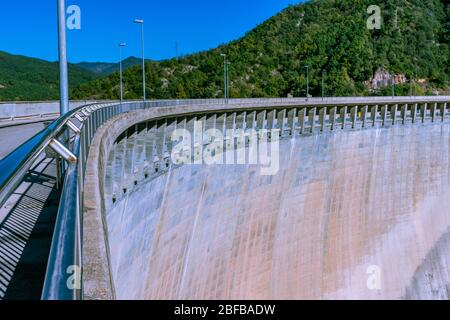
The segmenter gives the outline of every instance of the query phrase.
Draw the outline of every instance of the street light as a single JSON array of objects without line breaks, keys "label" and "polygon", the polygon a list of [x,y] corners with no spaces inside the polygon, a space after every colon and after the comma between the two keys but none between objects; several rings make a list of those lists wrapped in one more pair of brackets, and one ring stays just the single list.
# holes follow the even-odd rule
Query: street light
[{"label": "street light", "polygon": [[122,48],[126,46],[126,43],[120,43],[119,46],[120,66],[120,103],[124,102],[123,101],[123,84],[122,67]]},{"label": "street light", "polygon": [[65,114],[69,111],[69,105],[68,82],[68,75],[67,56],[66,33],[66,17],[65,12],[66,12],[64,0],[57,0],[58,12],[58,31],[59,53],[59,65],[60,87],[60,112],[61,116]]},{"label": "street light", "polygon": [[231,64],[227,59],[226,66],[226,73],[227,89],[227,104],[228,104],[230,96],[230,87],[229,82],[230,84],[229,75],[229,65]]},{"label": "street light", "polygon": [[228,91],[228,82],[227,61],[227,55],[223,53],[221,53],[221,55],[224,59],[224,97],[225,103],[227,103]]},{"label": "street light", "polygon": [[136,19],[135,18],[134,23],[142,25],[141,26],[141,31],[142,51],[142,66],[143,86],[143,97],[144,103],[146,100],[146,92],[145,65],[145,50],[144,31],[144,20],[140,19]]},{"label": "street light", "polygon": [[324,80],[325,72],[327,71],[323,70],[322,73],[322,101],[324,98]]},{"label": "street light", "polygon": [[306,70],[306,74],[307,78],[306,76],[307,80],[306,78],[307,82],[307,89],[306,96],[308,100],[309,96],[309,66],[307,65],[305,66]]}]

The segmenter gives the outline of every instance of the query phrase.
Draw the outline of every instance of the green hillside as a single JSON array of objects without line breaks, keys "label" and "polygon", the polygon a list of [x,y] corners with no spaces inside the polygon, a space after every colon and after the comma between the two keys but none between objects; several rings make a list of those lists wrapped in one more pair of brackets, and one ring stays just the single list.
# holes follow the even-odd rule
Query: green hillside
[{"label": "green hillside", "polygon": [[[118,63],[113,63],[91,62],[83,62],[76,64],[79,67],[100,76],[107,76],[113,73],[118,72],[120,68]],[[135,57],[129,57],[124,59],[122,63],[123,70],[126,70],[133,66],[142,64],[142,59]]]},{"label": "green hillside", "polygon": [[[21,101],[44,100],[51,100],[59,98],[59,76],[58,63],[52,62],[10,54],[0,51],[0,101]],[[97,77],[92,73],[74,65],[69,65],[69,85],[74,87],[86,82],[91,81]]]},{"label": "green hillside", "polygon": [[[380,6],[383,20],[381,30],[368,30],[366,26],[368,6],[375,3],[371,0],[316,0],[290,7],[260,25],[240,39],[215,49],[187,56],[181,59],[147,63],[147,77],[148,95],[152,98],[194,98],[223,96],[223,59],[220,52],[228,54],[230,62],[231,97],[305,96],[306,86],[305,65],[310,65],[310,93],[315,96],[320,95],[321,89],[322,73],[326,74],[324,78],[326,94],[338,96],[349,95],[390,94],[389,87],[370,91],[367,82],[379,68],[384,68],[390,73],[417,80],[414,84],[416,93],[431,93],[433,88],[448,89],[449,61],[448,31],[449,27],[449,8],[446,0],[384,0],[375,2]],[[83,84],[73,90],[73,98],[115,98],[119,97],[118,74]],[[124,73],[126,99],[140,98],[142,92],[140,66],[134,66]],[[396,94],[408,94],[410,86],[406,83],[396,87]]]}]

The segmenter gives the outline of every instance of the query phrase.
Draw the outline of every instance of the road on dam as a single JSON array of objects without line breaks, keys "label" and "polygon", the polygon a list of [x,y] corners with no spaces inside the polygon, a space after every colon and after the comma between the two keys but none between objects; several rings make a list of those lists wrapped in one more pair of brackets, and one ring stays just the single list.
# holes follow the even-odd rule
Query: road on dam
[{"label": "road on dam", "polygon": [[45,126],[45,122],[34,122],[28,124],[0,127],[0,160],[2,159],[19,146],[26,141],[42,130]]}]

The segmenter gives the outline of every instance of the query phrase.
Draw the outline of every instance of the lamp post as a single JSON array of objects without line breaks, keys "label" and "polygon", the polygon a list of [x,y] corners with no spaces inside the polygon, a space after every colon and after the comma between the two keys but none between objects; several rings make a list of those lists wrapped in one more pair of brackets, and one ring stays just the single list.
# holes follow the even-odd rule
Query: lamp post
[{"label": "lamp post", "polygon": [[417,63],[417,57],[414,57],[414,66],[415,70],[414,79],[414,96],[416,96],[416,87],[417,85],[416,80],[418,76]]},{"label": "lamp post", "polygon": [[136,19],[135,18],[134,23],[142,25],[141,26],[141,32],[142,52],[142,64],[143,90],[143,97],[144,103],[146,100],[146,85],[145,66],[145,49],[144,30],[144,20],[140,19]]},{"label": "lamp post", "polygon": [[305,67],[306,71],[307,81],[307,87],[306,98],[309,99],[309,67],[307,64]]},{"label": "lamp post", "polygon": [[226,104],[227,102],[228,92],[228,88],[227,69],[227,55],[222,53],[221,54],[221,55],[224,59],[224,98]]},{"label": "lamp post", "polygon": [[231,64],[227,59],[226,66],[226,73],[227,89],[227,104],[228,104],[230,96],[230,87],[229,82],[230,84],[229,75],[229,65]]},{"label": "lamp post", "polygon": [[322,101],[324,98],[324,82],[325,70],[323,70],[322,73]]},{"label": "lamp post", "polygon": [[67,56],[66,33],[66,29],[65,0],[57,0],[58,14],[58,32],[59,54],[59,66],[60,88],[60,112],[61,116],[69,111],[69,105],[68,82],[68,75]]},{"label": "lamp post", "polygon": [[120,103],[124,102],[123,101],[123,79],[122,70],[123,72],[122,65],[122,48],[126,46],[126,44],[124,43],[120,43],[119,45],[119,49],[120,63],[119,61],[120,67]]}]

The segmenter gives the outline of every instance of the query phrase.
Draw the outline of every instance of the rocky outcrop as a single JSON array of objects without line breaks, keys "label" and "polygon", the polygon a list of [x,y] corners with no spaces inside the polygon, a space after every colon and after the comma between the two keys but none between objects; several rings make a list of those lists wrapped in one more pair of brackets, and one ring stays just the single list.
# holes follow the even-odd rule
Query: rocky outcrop
[{"label": "rocky outcrop", "polygon": [[376,90],[387,86],[392,85],[393,81],[396,84],[401,84],[407,82],[407,77],[403,74],[393,74],[383,68],[379,68],[375,73],[372,78],[368,81],[365,82],[366,86],[373,90]]}]

